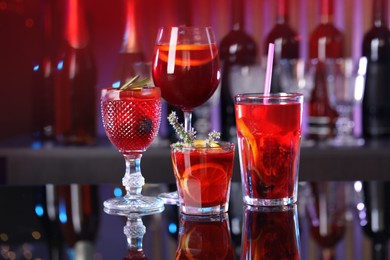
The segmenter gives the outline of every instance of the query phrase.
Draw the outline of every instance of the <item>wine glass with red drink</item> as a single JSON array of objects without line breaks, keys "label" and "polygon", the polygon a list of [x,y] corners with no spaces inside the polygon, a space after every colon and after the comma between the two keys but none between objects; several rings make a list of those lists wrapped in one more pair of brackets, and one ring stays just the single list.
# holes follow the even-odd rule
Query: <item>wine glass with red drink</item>
[{"label": "wine glass with red drink", "polygon": [[124,197],[120,197],[114,198],[104,201],[105,210],[110,213],[143,213],[160,212],[164,207],[163,201],[159,198],[146,196],[142,195],[141,193],[145,180],[141,172],[141,158],[145,150],[149,147],[156,136],[160,125],[161,115],[161,95],[160,88],[145,84],[141,81],[137,82],[137,76],[119,89],[107,88],[102,90],[101,95],[101,103],[103,123],[106,134],[111,142],[125,158],[126,164],[126,171],[122,181],[127,193]]},{"label": "wine glass with red drink", "polygon": [[[219,83],[221,77],[218,50],[215,38],[214,33],[211,27],[194,27],[181,26],[177,27],[164,27],[159,29],[155,45],[152,69],[154,84],[161,89],[161,96],[170,104],[181,109],[184,114],[184,127],[186,132],[193,131],[191,123],[193,109],[205,103],[214,93]],[[177,192],[173,192],[161,195],[166,203],[177,203],[178,199]]]}]

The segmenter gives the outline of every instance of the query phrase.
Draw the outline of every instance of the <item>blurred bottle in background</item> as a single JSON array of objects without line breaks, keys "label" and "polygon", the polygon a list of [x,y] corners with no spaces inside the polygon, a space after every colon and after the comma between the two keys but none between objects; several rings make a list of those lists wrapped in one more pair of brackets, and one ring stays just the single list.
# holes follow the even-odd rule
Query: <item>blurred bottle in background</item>
[{"label": "blurred bottle in background", "polygon": [[122,45],[116,66],[114,70],[113,77],[112,87],[117,88],[124,84],[133,77],[134,77],[136,72],[134,68],[137,63],[141,62],[145,62],[145,58],[140,46],[139,41],[138,26],[137,22],[141,20],[138,15],[139,11],[138,7],[139,5],[139,0],[125,0],[125,28]]},{"label": "blurred bottle in background", "polygon": [[53,112],[54,100],[54,81],[55,59],[55,53],[57,50],[57,44],[55,36],[55,31],[56,25],[54,19],[56,17],[55,8],[55,4],[51,1],[47,0],[42,2],[42,8],[43,14],[39,23],[42,42],[42,51],[33,65],[32,82],[32,104],[33,108],[32,127],[32,136],[34,141],[44,142],[53,140],[54,135],[53,131],[54,117]]},{"label": "blurred bottle in background", "polygon": [[246,65],[253,65],[256,63],[257,55],[257,45],[253,38],[245,32],[244,15],[244,5],[243,1],[237,0],[232,0],[232,28],[227,35],[222,38],[219,48],[220,52],[220,57],[222,69],[220,103],[221,125],[221,131],[222,139],[232,141],[236,140],[235,118],[233,97],[231,88],[239,88],[239,86],[230,86],[229,83],[230,70],[235,65],[245,66]]},{"label": "blurred bottle in background", "polygon": [[337,118],[337,113],[330,105],[328,89],[328,77],[327,64],[331,64],[337,62],[334,60],[344,58],[344,46],[343,33],[336,28],[333,22],[334,3],[333,0],[320,0],[320,23],[310,35],[309,50],[309,57],[311,61],[313,82],[314,84],[309,105],[308,132],[309,138],[316,140],[323,140],[328,139],[334,135],[335,122]]},{"label": "blurred bottle in background", "polygon": [[390,89],[388,85],[390,78],[390,32],[387,26],[387,0],[375,0],[372,2],[373,6],[372,28],[365,34],[363,41],[363,54],[367,59],[367,68],[364,94],[363,99],[363,136],[366,138],[377,138],[390,136]]},{"label": "blurred bottle in background", "polygon": [[96,111],[97,93],[96,87],[97,75],[95,61],[90,46],[90,42],[83,1],[79,0],[67,0],[65,8],[65,20],[64,39],[55,77],[55,93],[54,97],[55,103],[55,121],[54,125],[56,138],[59,143],[64,144],[76,144],[81,145],[90,144],[94,144],[96,140],[96,123],[97,115]]},{"label": "blurred bottle in background", "polygon": [[289,0],[278,0],[276,3],[276,23],[270,32],[266,35],[265,43],[263,47],[264,51],[264,56],[267,56],[268,52],[268,47],[270,43],[274,43],[275,49],[273,67],[272,73],[271,88],[271,92],[282,92],[283,90],[280,80],[281,80],[280,75],[281,71],[280,66],[281,61],[297,60],[299,57],[299,35],[290,27],[289,22],[289,17],[288,13],[289,9]]}]

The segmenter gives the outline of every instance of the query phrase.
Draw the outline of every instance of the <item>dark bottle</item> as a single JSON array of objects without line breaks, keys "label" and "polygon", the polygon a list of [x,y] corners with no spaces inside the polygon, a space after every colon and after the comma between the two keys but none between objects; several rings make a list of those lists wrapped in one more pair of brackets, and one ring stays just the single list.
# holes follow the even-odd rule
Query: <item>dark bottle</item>
[{"label": "dark bottle", "polygon": [[126,9],[125,18],[125,28],[122,45],[119,55],[119,58],[114,71],[112,87],[118,88],[119,87],[135,76],[135,70],[134,66],[140,62],[145,62],[145,58],[140,46],[139,41],[138,29],[137,24],[138,20],[137,19],[139,11],[139,0],[126,0],[125,5]]},{"label": "dark bottle", "polygon": [[99,207],[98,186],[88,185],[70,184],[72,185],[62,185],[57,187],[58,201],[58,210],[61,233],[68,247],[73,249],[76,259],[92,259],[94,246],[95,241],[98,233],[99,221]]},{"label": "dark bottle", "polygon": [[390,182],[372,181],[367,182],[363,182],[363,186],[364,208],[361,209],[365,214],[359,214],[360,218],[360,223],[364,232],[372,241],[372,260],[383,260],[388,259],[388,241],[390,237]]},{"label": "dark bottle", "polygon": [[299,58],[299,37],[295,31],[290,27],[289,22],[288,10],[289,10],[289,0],[278,0],[277,3],[276,24],[272,29],[267,35],[265,40],[264,49],[264,55],[267,56],[268,52],[268,47],[270,43],[274,43],[275,48],[271,86],[271,92],[279,92],[283,91],[280,81],[280,73],[278,65],[280,64],[281,60],[295,60]]},{"label": "dark bottle", "polygon": [[363,54],[367,59],[367,68],[364,94],[363,99],[363,113],[362,117],[363,125],[363,136],[366,138],[377,138],[390,136],[390,88],[388,84],[390,77],[390,32],[387,26],[387,1],[383,0],[373,0],[373,27],[365,34],[363,42]]},{"label": "dark bottle", "polygon": [[237,0],[232,0],[232,30],[221,40],[219,49],[220,51],[220,57],[222,69],[221,88],[220,104],[221,122],[221,139],[232,141],[236,139],[235,118],[233,97],[231,91],[231,87],[240,87],[238,86],[230,86],[229,79],[231,67],[235,65],[252,65],[256,63],[257,53],[257,45],[253,38],[244,31],[244,10],[243,1]]},{"label": "dark bottle", "polygon": [[96,107],[97,97],[96,84],[97,76],[95,63],[90,46],[86,19],[82,0],[66,0],[64,40],[59,60],[57,64],[57,68],[55,82],[55,133],[57,141],[63,144],[93,144],[96,140]]},{"label": "dark bottle", "polygon": [[320,24],[315,28],[310,37],[309,52],[309,56],[311,60],[314,86],[312,90],[309,102],[308,135],[310,139],[321,140],[327,139],[333,136],[335,131],[335,122],[337,118],[337,113],[330,105],[328,91],[328,76],[327,66],[330,66],[335,63],[336,59],[344,57],[343,37],[343,33],[336,28],[333,23],[333,0],[321,0],[320,4],[321,16]]},{"label": "dark bottle", "polygon": [[42,142],[52,140],[54,136],[53,131],[54,118],[53,114],[54,96],[53,98],[54,90],[54,76],[56,43],[54,37],[54,24],[55,4],[48,0],[43,2],[43,15],[40,23],[42,30],[42,53],[36,63],[33,64],[32,83],[32,107],[33,105],[32,114],[33,112],[32,121],[32,136],[34,140]]}]

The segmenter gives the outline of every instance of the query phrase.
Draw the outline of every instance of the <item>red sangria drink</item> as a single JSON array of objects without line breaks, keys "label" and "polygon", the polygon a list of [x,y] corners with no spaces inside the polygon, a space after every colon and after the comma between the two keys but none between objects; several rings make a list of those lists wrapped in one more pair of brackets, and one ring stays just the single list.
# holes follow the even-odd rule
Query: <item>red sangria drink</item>
[{"label": "red sangria drink", "polygon": [[125,186],[127,193],[124,197],[109,199],[104,202],[105,209],[110,213],[143,213],[158,212],[164,207],[161,199],[141,195],[141,191],[145,181],[141,173],[140,163],[143,152],[148,148],[158,133],[161,117],[160,89],[152,86],[143,84],[144,81],[136,82],[139,77],[135,77],[127,84],[118,89],[108,88],[101,91],[101,104],[103,123],[106,134],[111,142],[125,158],[126,164],[126,170],[125,175],[122,180],[122,184]]},{"label": "red sangria drink", "polygon": [[[213,94],[218,86],[219,80],[218,76],[219,68],[218,50],[216,44],[194,44],[193,45],[185,44],[177,45],[173,51],[172,46],[165,44],[155,46],[155,58],[157,59],[153,67],[153,76],[155,84],[161,88],[162,96],[167,102],[185,111],[190,111],[206,102]],[[174,55],[170,54],[174,51]]]},{"label": "red sangria drink", "polygon": [[[171,105],[180,108],[184,114],[184,130],[188,133],[193,131],[192,124],[192,113],[193,109],[203,104],[211,98],[219,84],[221,75],[218,52],[214,33],[212,27],[196,27],[180,26],[178,27],[163,27],[158,30],[157,37],[155,44],[152,68],[152,74],[155,85],[161,88],[161,96]],[[173,192],[159,195],[168,203],[178,203],[178,196],[177,192]]]},{"label": "red sangria drink", "polygon": [[249,205],[266,206],[288,205],[297,201],[297,191],[301,130],[301,115],[303,98],[302,94],[274,94],[268,96],[253,94],[244,94],[235,96],[235,109],[238,141],[240,156],[240,162],[243,191],[243,201]]},{"label": "red sangria drink", "polygon": [[197,140],[198,142],[192,147],[177,147],[175,144],[171,145],[171,156],[179,194],[180,209],[182,213],[194,215],[205,215],[220,214],[228,211],[228,206],[234,158],[234,149],[235,145],[232,143],[224,142],[214,143],[212,147],[207,147],[203,145],[201,140]]},{"label": "red sangria drink", "polygon": [[130,153],[137,151],[141,153],[145,151],[150,145],[154,139],[158,131],[161,119],[160,114],[161,105],[160,100],[160,89],[155,87],[145,87],[132,90],[128,90],[106,89],[102,90],[102,107],[104,126],[107,136],[115,147],[123,154]]},{"label": "red sangria drink", "polygon": [[233,244],[232,244],[227,213],[213,217],[205,217],[181,215],[180,222],[180,229],[178,247],[176,253],[176,260],[193,259],[234,260],[234,255]]},{"label": "red sangria drink", "polygon": [[246,206],[244,214],[244,227],[242,239],[242,244],[241,259],[273,259],[277,260],[281,259],[298,260],[300,259],[300,247],[298,221],[297,210],[297,206],[293,203],[292,205],[276,207],[260,207]]}]

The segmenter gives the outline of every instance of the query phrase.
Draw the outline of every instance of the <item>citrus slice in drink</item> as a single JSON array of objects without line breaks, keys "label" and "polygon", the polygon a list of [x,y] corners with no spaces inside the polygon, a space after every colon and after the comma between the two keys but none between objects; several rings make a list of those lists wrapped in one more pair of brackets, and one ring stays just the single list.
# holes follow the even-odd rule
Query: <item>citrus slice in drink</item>
[{"label": "citrus slice in drink", "polygon": [[190,199],[193,202],[204,204],[214,203],[218,204],[219,202],[223,200],[226,195],[227,185],[228,183],[227,178],[228,178],[224,168],[220,165],[216,163],[208,162],[210,163],[202,163],[191,166],[186,169],[183,175],[183,189],[186,194],[185,198],[186,197]]},{"label": "citrus slice in drink", "polygon": [[221,259],[225,259],[229,251],[229,238],[226,229],[224,229],[223,225],[218,224],[206,223],[202,224],[198,223],[184,235],[181,245],[185,256],[179,259]]},{"label": "citrus slice in drink", "polygon": [[174,64],[178,66],[200,66],[210,62],[213,58],[217,57],[217,49],[215,46],[207,44],[185,44],[181,45],[163,45],[159,47],[159,56],[158,54],[159,59],[163,61],[168,63],[174,60]]},{"label": "citrus slice in drink", "polygon": [[243,137],[244,137],[245,141],[250,147],[247,147],[250,149],[244,149],[252,152],[251,157],[253,158],[247,158],[253,162],[260,160],[259,159],[259,153],[255,137],[254,136],[251,132],[251,131],[245,122],[246,121],[242,118],[238,118],[236,121],[237,128]]}]

